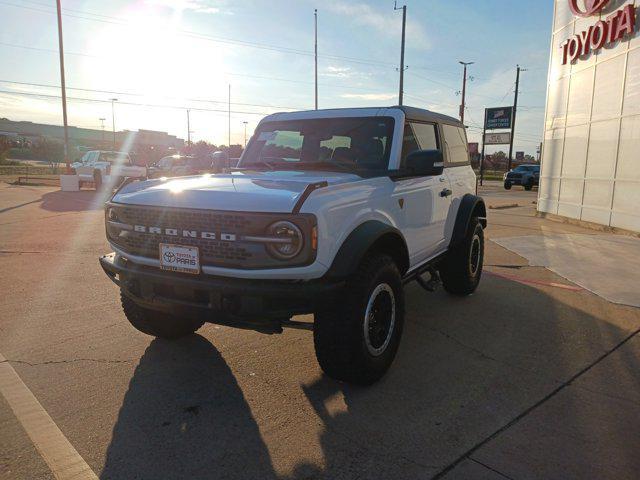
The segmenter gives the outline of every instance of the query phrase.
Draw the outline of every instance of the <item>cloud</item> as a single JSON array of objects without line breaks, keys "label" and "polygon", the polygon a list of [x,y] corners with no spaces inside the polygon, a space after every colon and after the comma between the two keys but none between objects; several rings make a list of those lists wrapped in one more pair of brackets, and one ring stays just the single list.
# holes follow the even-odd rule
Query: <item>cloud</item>
[{"label": "cloud", "polygon": [[328,66],[325,71],[320,73],[323,76],[331,77],[348,78],[352,77],[355,74],[352,72],[350,67],[346,67]]},{"label": "cloud", "polygon": [[397,93],[382,93],[378,94],[342,94],[340,98],[353,99],[367,100],[376,101],[383,101],[392,99],[397,97]]},{"label": "cloud", "polygon": [[146,3],[153,5],[171,8],[178,11],[190,10],[195,12],[202,13],[216,14],[221,12],[220,8],[214,5],[215,2],[211,2],[210,0],[147,0]]},{"label": "cloud", "polygon": [[[356,24],[374,28],[379,32],[389,37],[400,38],[401,26],[401,20],[399,12],[393,12],[390,8],[383,11],[376,10],[371,6],[365,3],[345,2],[332,1],[327,3],[327,8],[333,12],[342,15],[346,18],[350,19]],[[408,18],[406,28],[406,35],[408,43],[408,47],[417,49],[426,50],[431,47],[431,43],[423,27],[418,23]]]}]

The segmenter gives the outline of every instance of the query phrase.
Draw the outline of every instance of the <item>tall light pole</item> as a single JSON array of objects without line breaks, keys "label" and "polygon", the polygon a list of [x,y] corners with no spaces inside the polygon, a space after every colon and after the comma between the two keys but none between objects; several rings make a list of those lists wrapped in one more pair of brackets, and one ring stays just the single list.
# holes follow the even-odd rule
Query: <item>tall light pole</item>
[{"label": "tall light pole", "polygon": [[394,11],[402,9],[403,14],[402,23],[402,30],[401,51],[400,66],[399,71],[400,75],[399,84],[399,105],[403,105],[403,86],[405,66],[404,62],[405,44],[406,18],[406,4],[401,7],[397,7],[396,1],[394,3]]},{"label": "tall light pole", "polygon": [[517,72],[516,79],[514,100],[512,118],[512,124],[510,144],[509,148],[508,165],[507,171],[511,170],[513,149],[513,146],[515,134],[516,116],[518,100],[520,73],[526,71],[526,70],[517,65]]},{"label": "tall light pole", "polygon": [[104,136],[105,124],[106,118],[99,118],[99,120],[101,123],[101,131],[102,129],[101,140],[104,145]]},{"label": "tall light pole", "polygon": [[243,121],[244,127],[244,148],[246,148],[247,140],[247,126],[248,122],[247,121]]},{"label": "tall light pole", "polygon": [[61,90],[63,115],[64,141],[64,159],[66,166],[66,173],[69,174],[71,173],[69,157],[68,132],[67,110],[65,73],[64,60],[63,35],[62,30],[61,5],[60,0],[56,0],[59,48],[59,57],[61,81]]},{"label": "tall light pole", "polygon": [[228,90],[228,146],[230,150],[231,144],[231,86],[229,83]]},{"label": "tall light pole", "polygon": [[[318,110],[318,55],[317,32],[317,9],[314,9],[314,30],[315,34],[314,38],[314,42],[315,58],[314,56],[315,64],[315,110]],[[245,143],[246,145],[246,140]]]},{"label": "tall light pole", "polygon": [[462,97],[462,101],[460,107],[460,115],[461,123],[464,124],[465,108],[466,93],[467,73],[467,66],[475,64],[472,62],[468,62],[458,61],[464,67],[463,78]]},{"label": "tall light pole", "polygon": [[115,109],[114,104],[119,100],[116,98],[111,98],[110,101],[111,101],[112,109],[112,123],[113,143],[113,148],[112,146],[113,151],[116,151],[116,140],[115,119]]}]

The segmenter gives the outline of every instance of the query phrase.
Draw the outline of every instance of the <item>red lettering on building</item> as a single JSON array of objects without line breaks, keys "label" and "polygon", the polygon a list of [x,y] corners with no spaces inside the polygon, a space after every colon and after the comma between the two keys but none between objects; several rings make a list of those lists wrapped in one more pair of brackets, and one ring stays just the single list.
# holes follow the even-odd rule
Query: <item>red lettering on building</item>
[{"label": "red lettering on building", "polygon": [[627,35],[631,35],[635,32],[636,24],[636,12],[633,5],[627,5],[608,17],[604,21],[601,20],[587,30],[575,35],[566,41],[561,45],[562,51],[562,64],[575,63],[579,58],[602,48],[606,45],[613,44]]}]

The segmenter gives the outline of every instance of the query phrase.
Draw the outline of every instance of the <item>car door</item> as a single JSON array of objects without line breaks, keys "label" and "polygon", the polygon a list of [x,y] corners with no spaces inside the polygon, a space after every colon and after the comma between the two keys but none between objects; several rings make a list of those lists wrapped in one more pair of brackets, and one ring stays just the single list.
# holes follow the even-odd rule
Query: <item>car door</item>
[{"label": "car door", "polygon": [[[412,267],[424,262],[444,249],[444,227],[450,203],[450,184],[445,174],[435,176],[398,178],[395,182],[394,195],[401,205],[401,229],[405,237],[410,254],[410,263]],[[400,165],[402,171],[408,154],[417,150],[425,150],[440,149],[439,133],[436,125],[431,123],[408,122],[404,128],[404,133]]]}]

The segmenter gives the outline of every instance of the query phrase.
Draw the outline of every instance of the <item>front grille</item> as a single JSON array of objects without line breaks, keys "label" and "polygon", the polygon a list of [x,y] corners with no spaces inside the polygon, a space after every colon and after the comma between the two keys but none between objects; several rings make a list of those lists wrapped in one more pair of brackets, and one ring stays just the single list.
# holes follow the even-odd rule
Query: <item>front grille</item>
[{"label": "front grille", "polygon": [[[264,244],[241,240],[244,235],[255,236],[263,235],[269,225],[278,220],[290,219],[288,214],[266,214],[152,207],[132,206],[124,206],[111,204],[117,216],[117,222],[133,226],[159,227],[163,233],[140,232],[107,228],[107,234],[110,240],[124,252],[158,260],[160,243],[174,244],[199,247],[200,263],[205,266],[218,266],[230,268],[277,268],[290,265],[286,265],[269,255]],[[213,240],[199,237],[201,232],[213,232],[219,240],[221,234],[235,235],[236,241]],[[309,216],[297,215],[296,220],[303,232],[308,232],[314,223]],[[297,262],[306,261],[310,250],[304,247]],[[197,238],[181,236],[182,230],[199,232]],[[166,228],[177,229],[179,235],[168,235],[164,233]],[[302,255],[306,251],[307,256]]]}]

